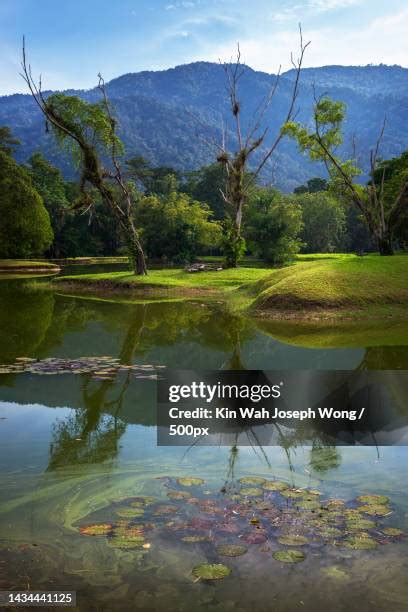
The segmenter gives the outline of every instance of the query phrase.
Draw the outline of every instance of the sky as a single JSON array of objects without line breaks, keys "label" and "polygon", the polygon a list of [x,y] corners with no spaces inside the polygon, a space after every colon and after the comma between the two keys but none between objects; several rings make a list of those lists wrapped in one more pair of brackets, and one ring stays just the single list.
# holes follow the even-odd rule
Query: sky
[{"label": "sky", "polygon": [[22,36],[26,36],[26,44],[34,75],[42,74],[43,89],[91,88],[96,84],[98,71],[108,80],[129,72],[164,69],[199,60],[215,61],[232,59],[239,41],[243,61],[255,69],[275,74],[281,64],[283,70],[290,68],[290,52],[298,49],[298,23],[301,22],[305,40],[311,40],[303,66],[341,65],[396,64],[408,67],[408,4],[405,0],[115,0],[0,0],[0,95],[26,91],[19,73]]}]

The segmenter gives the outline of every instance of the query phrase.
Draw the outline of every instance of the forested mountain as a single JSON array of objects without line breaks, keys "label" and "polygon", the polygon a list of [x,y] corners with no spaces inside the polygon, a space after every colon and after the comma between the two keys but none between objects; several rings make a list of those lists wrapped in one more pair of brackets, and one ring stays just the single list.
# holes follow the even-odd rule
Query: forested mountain
[{"label": "forested mountain", "polygon": [[[127,156],[142,155],[154,164],[172,166],[180,170],[191,170],[215,160],[216,150],[211,141],[220,140],[223,121],[229,121],[228,104],[225,74],[222,66],[214,63],[198,62],[163,71],[126,74],[109,82],[106,88],[120,124],[119,132],[125,144]],[[369,66],[362,67],[328,66],[303,70],[301,91],[297,103],[299,121],[310,121],[314,87],[317,95],[324,93],[347,104],[347,112],[345,149],[351,151],[351,143],[354,135],[361,161],[368,160],[370,147],[374,145],[386,115],[386,129],[381,150],[382,158],[392,158],[408,148],[408,69],[397,66]],[[23,162],[35,151],[41,150],[49,160],[57,164],[67,176],[73,176],[74,170],[45,129],[44,121],[30,96],[18,94],[0,97],[0,125],[8,125],[22,142],[16,156]],[[324,171],[299,154],[293,142],[284,140],[262,179],[288,191]],[[260,101],[267,93],[275,81],[275,76],[247,68],[240,82],[243,120],[249,122]],[[288,71],[282,75],[272,104],[265,116],[264,123],[269,128],[266,144],[276,135],[289,101],[294,71]],[[68,92],[93,101],[99,98],[99,90],[93,89],[86,91]],[[231,131],[227,136],[233,145],[233,136]]]}]

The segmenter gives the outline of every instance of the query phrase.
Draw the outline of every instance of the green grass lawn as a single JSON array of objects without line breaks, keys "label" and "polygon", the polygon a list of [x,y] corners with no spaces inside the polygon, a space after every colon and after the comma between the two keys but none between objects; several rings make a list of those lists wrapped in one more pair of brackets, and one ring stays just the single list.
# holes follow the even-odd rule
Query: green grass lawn
[{"label": "green grass lawn", "polygon": [[188,273],[179,269],[152,270],[147,277],[136,276],[128,272],[115,272],[58,277],[54,282],[90,289],[113,291],[130,290],[141,291],[147,294],[165,292],[176,295],[193,295],[198,292],[228,294],[231,304],[240,309],[251,307],[253,312],[281,316],[293,312],[295,317],[304,313],[328,311],[350,311],[408,305],[408,255],[396,255],[388,258],[373,254],[362,257],[351,254],[320,254],[316,255],[301,255],[294,264],[278,269],[245,267],[214,272]]}]

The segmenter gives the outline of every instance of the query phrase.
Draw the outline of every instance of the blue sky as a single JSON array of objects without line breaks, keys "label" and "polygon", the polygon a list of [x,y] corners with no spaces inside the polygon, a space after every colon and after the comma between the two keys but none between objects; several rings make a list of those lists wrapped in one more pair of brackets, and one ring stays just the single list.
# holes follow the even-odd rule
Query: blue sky
[{"label": "blue sky", "polygon": [[249,0],[0,0],[0,94],[25,91],[19,72],[21,38],[26,36],[29,55],[35,74],[42,72],[44,87],[55,89],[92,87],[96,81],[96,74],[101,70],[106,80],[125,73],[149,69],[161,69],[198,60],[216,61],[230,59],[239,40],[244,62],[256,69],[274,73],[281,63],[283,70],[289,67],[290,51],[297,48],[297,23],[301,21],[305,38],[312,41],[305,60],[305,66],[335,64],[354,65],[372,63],[399,64],[408,67],[408,6],[405,0]]}]

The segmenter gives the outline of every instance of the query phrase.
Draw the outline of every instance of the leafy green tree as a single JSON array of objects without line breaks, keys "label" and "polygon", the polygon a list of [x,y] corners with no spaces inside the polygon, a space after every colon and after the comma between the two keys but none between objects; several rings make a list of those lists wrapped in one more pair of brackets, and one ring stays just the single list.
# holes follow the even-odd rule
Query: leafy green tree
[{"label": "leafy green tree", "polygon": [[226,174],[224,168],[218,164],[212,164],[203,167],[198,170],[190,172],[187,177],[186,183],[183,186],[183,190],[187,193],[194,199],[208,204],[213,213],[215,220],[220,220],[224,218],[225,214],[225,203],[222,194],[225,188]]},{"label": "leafy green tree", "polygon": [[285,132],[297,140],[301,150],[309,153],[310,159],[324,162],[329,173],[333,188],[346,197],[358,208],[365,221],[381,255],[392,255],[394,235],[406,214],[408,195],[408,171],[396,172],[394,188],[385,190],[385,182],[386,168],[379,162],[378,153],[384,129],[384,124],[376,144],[370,155],[370,171],[371,179],[366,186],[355,184],[355,178],[363,172],[358,166],[355,159],[342,159],[336,151],[343,141],[342,126],[345,115],[345,106],[342,102],[334,101],[327,97],[317,99],[313,111],[314,121],[313,130],[294,122],[287,122]]},{"label": "leafy green tree", "polygon": [[294,189],[294,194],[312,193],[316,193],[322,191],[328,190],[328,184],[327,180],[319,177],[315,177],[308,180],[307,183],[299,186]]},{"label": "leafy green tree", "polygon": [[52,242],[53,234],[48,213],[39,194],[33,187],[30,176],[27,170],[17,164],[10,155],[0,150],[0,257],[7,258],[21,258],[39,255],[43,254]]},{"label": "leafy green tree", "polygon": [[252,252],[266,261],[276,265],[284,263],[293,258],[295,254],[299,252],[302,244],[299,235],[302,228],[302,209],[295,199],[286,196],[271,188],[257,190],[250,200],[247,211],[247,219],[244,229],[245,237]]},{"label": "leafy green tree", "polygon": [[[45,98],[41,90],[41,83],[37,86],[32,77],[31,68],[27,65],[25,48],[23,43],[23,58],[22,62],[23,76],[36,103],[45,117],[60,145],[70,150],[77,161],[81,172],[80,193],[76,208],[83,211],[91,210],[95,203],[95,191],[114,216],[123,234],[135,274],[147,274],[145,258],[137,230],[134,224],[134,191],[123,177],[119,161],[119,157],[123,151],[123,146],[116,133],[117,125],[107,98],[104,82],[100,74],[98,87],[103,98],[100,103],[89,103],[78,97],[57,93]],[[110,158],[110,168],[105,168],[102,162],[102,156],[107,154]]]},{"label": "leafy green tree", "polygon": [[136,156],[126,161],[127,170],[127,174],[146,195],[167,195],[172,191],[176,191],[179,187],[181,180],[181,176],[179,172],[173,168],[165,166],[153,167],[146,159],[141,156]]},{"label": "leafy green tree", "polygon": [[340,201],[331,194],[326,191],[318,191],[320,192],[305,193],[296,196],[296,200],[301,207],[302,212],[303,226],[301,234],[301,239],[304,244],[303,251],[309,253],[318,253],[333,252],[340,249],[344,236],[346,228],[346,215],[345,208]]},{"label": "leafy green tree", "polygon": [[13,136],[11,131],[8,126],[0,126],[0,150],[9,155],[13,153],[15,147],[20,144],[20,141]]},{"label": "leafy green tree", "polygon": [[136,221],[141,230],[142,240],[148,256],[152,258],[159,258],[174,262],[191,261],[203,249],[216,246],[220,243],[221,233],[221,228],[218,223],[210,221],[211,211],[207,206],[191,199],[186,193],[172,192],[168,197],[153,195],[140,197],[136,207]]}]

